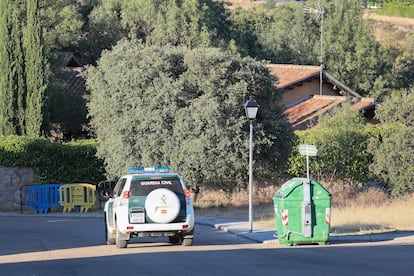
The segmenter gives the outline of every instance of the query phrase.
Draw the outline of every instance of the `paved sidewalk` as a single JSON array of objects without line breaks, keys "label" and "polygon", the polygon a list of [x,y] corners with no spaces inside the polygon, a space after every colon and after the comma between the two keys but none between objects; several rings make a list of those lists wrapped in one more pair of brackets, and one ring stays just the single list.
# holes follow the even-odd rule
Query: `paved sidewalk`
[{"label": "paved sidewalk", "polygon": [[[250,240],[254,242],[270,245],[279,245],[275,229],[266,229],[258,227],[253,224],[253,231],[249,232],[249,225],[248,221],[240,221],[228,219],[202,216],[196,216],[195,218],[196,224],[210,226],[216,229],[236,235]],[[393,231],[395,232],[379,233],[374,233],[357,235],[353,234],[343,234],[339,235],[331,234],[329,238],[329,243],[334,244],[365,242],[374,242],[396,240],[403,240],[414,244],[414,231]],[[44,214],[35,214],[32,212],[0,212],[0,217],[15,216],[23,216],[56,217],[103,218],[102,210],[83,213],[73,212],[68,213],[52,212]]]},{"label": "paved sidewalk", "polygon": [[[248,239],[258,243],[275,245],[279,245],[276,230],[271,229],[255,228],[253,223],[253,231],[249,233],[249,225],[248,221],[234,221],[209,217],[197,216],[196,219],[196,223],[213,227],[222,231],[228,232]],[[394,232],[361,234],[362,235],[352,234],[343,234],[339,235],[331,234],[329,237],[329,243],[332,244],[365,242],[375,242],[395,240],[403,240],[414,243],[414,231],[392,231]]]},{"label": "paved sidewalk", "polygon": [[219,230],[237,235],[248,239],[255,242],[262,243],[276,243],[278,244],[277,240],[274,236],[276,232],[275,230],[260,228],[255,228],[255,225],[253,223],[253,231],[249,232],[249,221],[232,221],[227,219],[213,218],[214,217],[195,216],[196,224],[200,224],[210,226]]}]

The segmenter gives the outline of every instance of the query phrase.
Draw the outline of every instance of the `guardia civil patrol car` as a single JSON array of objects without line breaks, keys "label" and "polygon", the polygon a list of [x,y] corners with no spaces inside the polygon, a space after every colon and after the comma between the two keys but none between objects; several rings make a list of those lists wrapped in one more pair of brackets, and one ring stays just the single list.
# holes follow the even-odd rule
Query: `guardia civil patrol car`
[{"label": "guardia civil patrol car", "polygon": [[167,236],[170,243],[181,244],[187,246],[192,245],[194,232],[194,213],[191,195],[184,182],[182,177],[176,173],[172,173],[170,167],[158,167],[156,168],[129,168],[127,175],[121,177],[115,186],[113,192],[104,207],[105,221],[105,231],[107,244],[115,244],[119,248],[126,248],[129,240],[133,237],[158,237]]}]

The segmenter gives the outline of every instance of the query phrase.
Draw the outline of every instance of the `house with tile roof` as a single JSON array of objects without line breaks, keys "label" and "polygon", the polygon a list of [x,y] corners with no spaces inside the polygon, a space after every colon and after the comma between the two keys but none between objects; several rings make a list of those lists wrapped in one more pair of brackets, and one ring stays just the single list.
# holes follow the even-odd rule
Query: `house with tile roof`
[{"label": "house with tile roof", "polygon": [[84,78],[79,74],[85,70],[85,68],[76,57],[73,52],[62,52],[61,55],[63,56],[64,66],[64,70],[66,74],[65,77],[68,81],[65,92],[70,95],[74,96],[83,97],[86,91],[86,83]]},{"label": "house with tile roof", "polygon": [[59,105],[54,108],[53,117],[51,123],[50,139],[55,142],[60,142],[64,140],[69,140],[73,138],[87,137],[87,132],[85,128],[88,122],[86,116],[87,112],[85,96],[86,94],[86,81],[80,74],[86,69],[76,57],[73,52],[59,52],[58,55],[62,59],[64,84],[62,86],[61,97],[56,97],[61,100],[53,103]]},{"label": "house with tile roof", "polygon": [[353,108],[358,111],[363,113],[366,118],[372,120],[376,103],[374,98],[365,98],[335,78],[326,71],[322,69],[322,90],[320,87],[321,81],[321,72],[319,66],[296,65],[288,64],[267,64],[269,72],[278,78],[277,87],[283,91],[282,99],[282,103],[286,108],[284,113],[295,130],[303,130],[308,128],[315,123],[320,115],[346,102],[350,103]]}]

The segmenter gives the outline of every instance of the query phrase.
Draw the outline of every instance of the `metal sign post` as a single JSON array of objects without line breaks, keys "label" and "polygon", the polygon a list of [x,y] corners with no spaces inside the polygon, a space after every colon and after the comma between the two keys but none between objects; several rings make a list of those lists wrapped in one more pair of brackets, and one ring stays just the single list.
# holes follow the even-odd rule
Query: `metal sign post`
[{"label": "metal sign post", "polygon": [[312,215],[311,192],[311,182],[309,170],[309,156],[317,156],[317,149],[315,145],[311,145],[301,144],[299,147],[299,151],[301,155],[306,155],[307,178],[303,186],[303,191],[302,214],[302,225],[303,233],[304,237],[312,237]]},{"label": "metal sign post", "polygon": [[309,156],[316,156],[317,154],[317,149],[315,145],[313,145],[301,144],[299,147],[299,151],[301,155],[305,155],[306,157],[307,176],[308,181],[310,179],[309,168]]}]

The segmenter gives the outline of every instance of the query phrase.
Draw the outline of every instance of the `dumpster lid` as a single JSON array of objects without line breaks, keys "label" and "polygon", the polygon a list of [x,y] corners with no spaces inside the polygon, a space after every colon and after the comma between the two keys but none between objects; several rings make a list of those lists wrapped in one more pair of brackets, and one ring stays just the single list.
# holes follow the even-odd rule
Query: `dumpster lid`
[{"label": "dumpster lid", "polygon": [[[284,198],[288,197],[290,193],[295,190],[298,186],[300,186],[307,181],[307,178],[292,178],[286,182],[278,189],[274,195],[274,197],[279,198]],[[329,196],[330,196],[330,194],[320,183],[313,179],[311,179],[311,185],[315,185],[317,186],[322,190]]]}]

